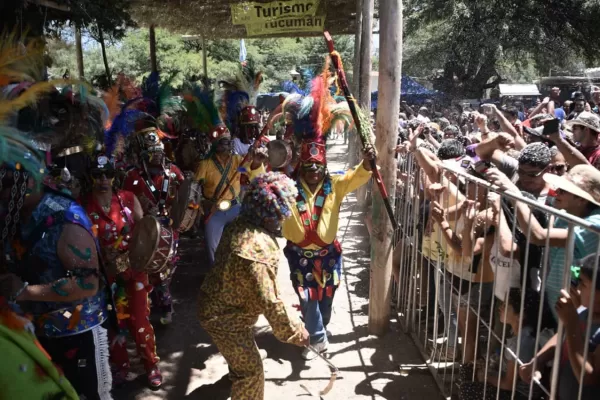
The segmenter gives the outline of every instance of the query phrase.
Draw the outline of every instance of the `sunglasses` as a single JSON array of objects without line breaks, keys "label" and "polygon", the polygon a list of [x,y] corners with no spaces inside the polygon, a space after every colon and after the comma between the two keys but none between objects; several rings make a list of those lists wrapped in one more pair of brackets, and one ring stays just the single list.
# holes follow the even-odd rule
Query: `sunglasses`
[{"label": "sunglasses", "polygon": [[553,171],[557,172],[558,173],[564,173],[566,170],[567,169],[567,165],[565,164],[557,164],[552,167]]},{"label": "sunglasses", "polygon": [[107,179],[111,179],[115,177],[115,171],[111,170],[94,170],[90,173],[93,179],[99,179],[103,177],[101,176],[105,176]]},{"label": "sunglasses", "polygon": [[546,169],[546,168],[538,172],[534,172],[526,171],[520,168],[518,170],[518,174],[530,177],[538,177],[545,173]]},{"label": "sunglasses", "polygon": [[317,171],[321,171],[325,169],[325,166],[320,164],[312,163],[305,163],[301,165],[301,169],[305,171],[311,171],[315,170]]}]

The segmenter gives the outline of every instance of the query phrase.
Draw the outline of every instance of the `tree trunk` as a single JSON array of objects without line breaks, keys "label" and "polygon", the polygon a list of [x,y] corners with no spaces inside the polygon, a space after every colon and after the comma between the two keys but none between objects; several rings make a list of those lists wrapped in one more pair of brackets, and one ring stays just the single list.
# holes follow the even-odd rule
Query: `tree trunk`
[{"label": "tree trunk", "polygon": [[[380,56],[378,89],[379,93],[376,132],[376,147],[378,151],[380,171],[389,196],[390,203],[394,204],[397,163],[394,157],[394,149],[397,141],[402,55],[402,0],[380,0],[379,12],[380,16]],[[371,242],[371,256],[369,310],[369,334],[381,335],[388,331],[390,315],[393,241],[394,230],[385,208],[382,197],[378,191],[373,191],[372,229]]]},{"label": "tree trunk", "polygon": [[[371,69],[372,65],[371,54],[371,48],[373,24],[374,0],[362,0],[362,6],[361,41],[360,46],[361,50],[360,55],[360,81],[359,85],[360,91],[359,103],[362,109],[368,114],[371,110]],[[358,207],[365,208],[367,204],[368,193],[369,185],[363,185],[356,192]],[[356,150],[354,154],[356,158],[353,165],[357,163],[360,157],[362,147],[357,134],[356,141]]]},{"label": "tree trunk", "polygon": [[84,68],[83,53],[82,46],[81,29],[76,23],[75,30],[76,53],[78,73],[78,79],[85,79]]},{"label": "tree trunk", "polygon": [[157,66],[156,49],[156,48],[155,26],[151,25],[149,29],[150,60],[151,66],[151,71],[153,72],[157,72],[158,70]]},{"label": "tree trunk", "polygon": [[112,75],[108,63],[103,32],[100,26],[98,25],[99,40],[101,47],[102,54],[105,70],[108,85],[112,87]]}]

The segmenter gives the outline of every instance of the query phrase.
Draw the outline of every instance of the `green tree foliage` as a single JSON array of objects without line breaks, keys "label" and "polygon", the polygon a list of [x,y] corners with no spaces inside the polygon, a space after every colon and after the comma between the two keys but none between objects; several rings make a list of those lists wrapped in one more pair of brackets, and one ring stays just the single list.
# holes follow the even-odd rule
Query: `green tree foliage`
[{"label": "green tree foliage", "polygon": [[[292,68],[301,69],[310,69],[316,73],[321,71],[327,51],[323,38],[318,37],[312,38],[281,38],[247,39],[246,44],[248,57],[253,59],[265,77],[263,91],[279,91],[282,82],[290,78],[289,72]],[[156,34],[158,68],[163,79],[170,79],[174,87],[180,87],[184,81],[199,81],[203,75],[202,40],[186,38],[158,28]],[[133,77],[139,82],[150,73],[149,44],[149,33],[147,29],[131,29],[122,39],[106,46],[109,67],[113,77],[121,71]],[[223,40],[207,40],[208,78],[213,84],[218,80],[228,77],[235,73],[239,64],[239,40]],[[49,70],[50,76],[62,76],[66,69],[76,71],[75,46],[66,38],[50,40],[48,44],[48,52],[54,62]],[[84,44],[84,55],[85,75],[97,79],[105,74],[100,46],[91,40]],[[337,50],[342,56],[350,81],[354,55],[354,38],[350,36],[335,37]]]},{"label": "green tree foliage", "polygon": [[434,84],[436,88],[459,97],[479,97],[483,89],[494,86],[502,80],[527,79],[535,76],[537,71],[546,74],[550,68],[568,68],[581,59],[590,64],[598,59],[600,27],[596,22],[600,16],[600,3],[596,0],[574,0],[567,2],[551,0],[409,0],[405,4],[405,35],[404,72],[422,76],[426,73],[439,75]]}]

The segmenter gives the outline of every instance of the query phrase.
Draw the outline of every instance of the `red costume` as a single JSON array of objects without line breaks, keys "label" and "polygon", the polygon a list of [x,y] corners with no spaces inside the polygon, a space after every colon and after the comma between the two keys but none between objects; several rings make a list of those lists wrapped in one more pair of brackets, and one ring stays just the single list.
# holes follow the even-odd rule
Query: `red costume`
[{"label": "red costume", "polygon": [[[145,215],[155,215],[164,225],[170,225],[169,217],[171,205],[175,199],[179,186],[184,179],[183,174],[175,164],[170,164],[165,167],[164,172],[148,178],[144,169],[136,168],[128,172],[123,185],[124,189],[133,192],[139,199]],[[154,287],[152,294],[152,305],[169,318],[172,312],[172,298],[170,292],[170,283],[176,268],[177,257],[175,256],[169,269],[162,273],[149,275],[149,281]],[[179,232],[173,231],[174,240],[178,240]],[[170,319],[160,319],[163,324],[169,323]]]},{"label": "red costume", "polygon": [[[135,341],[138,353],[142,359],[147,372],[151,372],[159,361],[156,352],[154,329],[149,320],[149,313],[148,294],[151,290],[146,273],[135,271],[130,267],[108,278],[113,289],[120,328],[129,330],[131,336]],[[128,243],[134,227],[133,216],[135,194],[129,191],[118,191],[112,195],[110,212],[106,213],[91,194],[87,200],[86,209],[98,238],[101,248],[115,248],[124,253],[128,251]],[[110,339],[110,352],[111,360],[117,367],[118,373],[125,375],[129,369],[129,360],[124,337],[113,333]],[[127,257],[124,262],[129,262]]]}]

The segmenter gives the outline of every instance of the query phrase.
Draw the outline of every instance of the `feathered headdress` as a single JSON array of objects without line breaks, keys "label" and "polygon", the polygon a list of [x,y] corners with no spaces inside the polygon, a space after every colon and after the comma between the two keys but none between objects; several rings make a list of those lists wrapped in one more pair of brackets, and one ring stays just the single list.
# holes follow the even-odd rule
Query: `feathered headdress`
[{"label": "feathered headdress", "polygon": [[10,33],[6,32],[0,34],[0,87],[8,85],[12,83],[25,81],[34,82],[42,80],[44,69],[43,42],[37,39],[31,40],[26,44],[19,41],[16,31]]},{"label": "feathered headdress", "polygon": [[311,81],[310,95],[304,96],[293,94],[287,97],[282,106],[284,115],[290,115],[293,121],[295,133],[302,144],[300,158],[300,162],[312,162],[326,165],[326,138],[330,131],[340,120],[347,126],[351,123],[352,117],[346,102],[336,103],[330,92],[330,79],[329,64],[327,59],[322,74]]},{"label": "feathered headdress", "polygon": [[263,81],[263,77],[262,72],[256,71],[254,62],[250,58],[245,65],[241,65],[235,77],[227,80],[220,81],[222,91],[219,102],[221,106],[220,110],[229,129],[233,132],[238,132],[241,125],[254,124],[259,124],[259,115],[256,109],[257,102],[260,86]]},{"label": "feathered headdress", "polygon": [[188,119],[198,130],[207,134],[212,143],[222,138],[230,136],[230,132],[222,120],[214,100],[214,91],[202,90],[197,84],[186,89],[183,97],[186,110],[186,115]]}]

